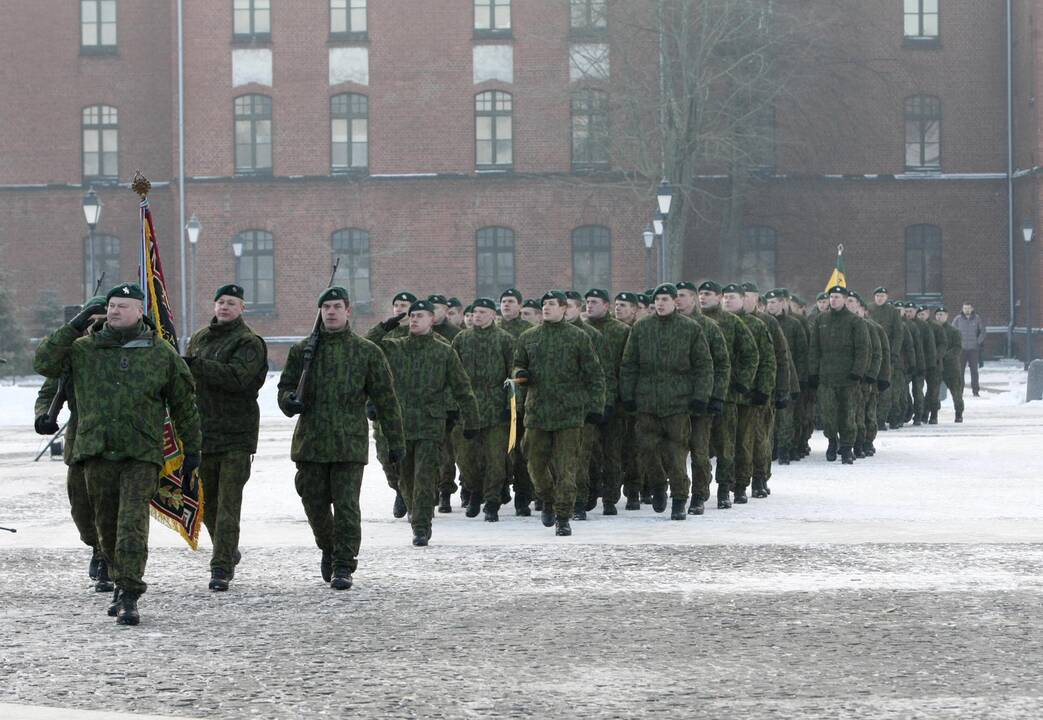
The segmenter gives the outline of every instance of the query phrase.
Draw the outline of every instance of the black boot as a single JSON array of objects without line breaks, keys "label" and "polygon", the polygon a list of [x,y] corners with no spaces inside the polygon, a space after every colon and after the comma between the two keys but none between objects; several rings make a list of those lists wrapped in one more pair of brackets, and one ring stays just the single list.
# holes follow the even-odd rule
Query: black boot
[{"label": "black boot", "polygon": [[544,527],[552,527],[555,523],[555,518],[553,510],[548,504],[544,503],[544,507],[541,511],[541,522]]},{"label": "black boot", "polygon": [[625,505],[625,510],[630,511],[640,510],[641,504],[640,500],[638,496],[627,496],[627,501]]},{"label": "black boot", "polygon": [[514,501],[515,515],[521,517],[530,517],[532,513],[530,506],[530,500],[528,496],[515,490]]},{"label": "black boot", "polygon": [[866,457],[871,457],[875,455],[875,447],[872,441],[866,441],[863,445],[863,451]]},{"label": "black boot", "polygon": [[763,480],[754,477],[752,487],[752,498],[767,498],[767,493],[765,489],[766,484],[764,480]]},{"label": "black boot", "polygon": [[932,410],[928,420],[928,424],[933,425],[938,425],[938,410]]},{"label": "black boot", "polygon": [[323,581],[328,583],[331,581],[333,569],[332,564],[332,551],[323,550],[320,565],[320,570]]},{"label": "black boot", "polygon": [[351,588],[353,583],[352,572],[346,568],[338,568],[334,574],[331,583],[331,588],[337,590],[347,590]]},{"label": "black boot", "polygon": [[107,615],[110,617],[116,617],[120,607],[122,592],[117,586],[114,591],[112,599],[107,609]]},{"label": "black boot", "polygon": [[231,582],[234,578],[237,565],[239,564],[242,558],[242,553],[238,548],[235,552],[233,559],[233,565],[231,569],[228,574],[228,581]]},{"label": "black boot", "polygon": [[587,513],[585,504],[582,502],[577,500],[574,506],[574,511],[572,519],[579,521],[585,521],[587,518]]},{"label": "black boot", "polygon": [[466,508],[465,515],[468,518],[475,518],[481,511],[481,497],[479,493],[475,492],[473,493],[469,493],[469,502]]},{"label": "black boot", "polygon": [[686,507],[685,508],[687,498],[673,498],[672,501],[671,516],[671,520],[679,521],[680,520],[685,520],[687,516]]},{"label": "black boot", "polygon": [[778,463],[781,465],[789,465],[790,463],[789,451],[786,449],[780,449],[778,453]]},{"label": "black boot", "polygon": [[729,492],[727,491],[722,492],[718,491],[717,504],[718,509],[732,509],[732,503],[730,499]]},{"label": "black boot", "polygon": [[501,490],[500,505],[504,505],[510,503],[512,498],[511,497],[509,485],[505,482]]},{"label": "black boot", "polygon": [[667,488],[665,485],[661,485],[653,490],[652,499],[652,505],[654,512],[661,513],[665,511],[667,504]]},{"label": "black boot", "polygon": [[208,587],[210,591],[227,591],[229,588],[229,583],[225,571],[220,568],[213,568],[211,572],[211,578]]},{"label": "black boot", "polygon": [[98,563],[103,557],[99,548],[96,547],[92,549],[92,555],[89,563],[88,574],[90,579],[95,580],[97,579],[98,569]]},{"label": "black boot", "polygon": [[428,532],[424,530],[416,529],[412,540],[412,545],[419,547],[423,547],[428,545],[430,536]]},{"label": "black boot", "polygon": [[958,413],[956,413],[954,422],[957,423],[962,423],[963,419],[962,412]]},{"label": "black boot", "polygon": [[452,513],[451,500],[451,493],[447,491],[441,491],[439,494],[439,499],[438,512],[443,513]]},{"label": "black boot", "polygon": [[122,592],[120,599],[120,605],[116,617],[117,624],[135,626],[139,624],[140,618],[137,607],[138,593]]},{"label": "black boot", "polygon": [[107,561],[103,557],[98,560],[95,588],[95,592],[112,592],[114,589],[114,584],[111,580],[108,573]]},{"label": "black boot", "polygon": [[886,431],[888,430],[888,426],[886,422],[882,421],[878,421],[877,426],[878,431]]},{"label": "black boot", "polygon": [[736,488],[734,491],[734,504],[748,504],[748,499],[745,488]]},{"label": "black boot", "polygon": [[834,439],[830,439],[826,453],[826,459],[831,462],[835,461],[837,457],[837,443]]},{"label": "black boot", "polygon": [[766,496],[770,496],[771,492],[767,479],[761,480],[761,488],[763,492],[764,492]]},{"label": "black boot", "polygon": [[642,505],[649,505],[653,503],[653,497],[651,492],[643,491],[640,495],[640,501]]},{"label": "black boot", "polygon": [[855,457],[853,450],[851,446],[842,446],[840,449],[842,464],[846,464],[850,465],[854,464]]},{"label": "black boot", "polygon": [[466,508],[470,505],[471,493],[465,487],[461,486],[460,491],[461,507]]},{"label": "black boot", "polygon": [[859,459],[863,459],[867,456],[864,451],[862,443],[856,443],[853,448],[853,452],[855,457]]},{"label": "black boot", "polygon": [[403,498],[400,493],[396,491],[396,495],[393,507],[393,514],[394,518],[399,519],[405,516],[407,511],[406,505]]},{"label": "black boot", "polygon": [[569,518],[566,516],[558,516],[555,520],[555,536],[571,536],[572,532],[569,522]]},{"label": "black boot", "polygon": [[921,426],[922,424],[921,417],[918,415],[914,415],[912,419],[912,423],[914,427],[917,426]]},{"label": "black boot", "polygon": [[487,502],[484,508],[484,518],[485,522],[498,522],[499,519],[498,514],[499,504],[491,502]]},{"label": "black boot", "polygon": [[611,503],[607,501],[604,501],[603,506],[603,515],[609,516],[610,515],[617,515],[618,513],[615,503]]},{"label": "black boot", "polygon": [[703,498],[699,496],[692,496],[689,507],[687,511],[689,515],[703,515],[705,512],[705,502]]},{"label": "black boot", "polygon": [[542,512],[544,507],[544,502],[538,498],[533,501],[533,506],[534,510],[538,512]]}]

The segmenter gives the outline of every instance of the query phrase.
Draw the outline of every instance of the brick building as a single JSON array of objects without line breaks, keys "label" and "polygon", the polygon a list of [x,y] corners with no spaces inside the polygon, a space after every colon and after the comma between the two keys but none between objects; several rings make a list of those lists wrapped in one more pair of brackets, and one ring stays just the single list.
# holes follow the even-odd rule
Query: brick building
[{"label": "brick building", "polygon": [[[551,286],[638,288],[646,286],[646,255],[640,234],[651,217],[652,194],[620,180],[605,144],[609,97],[618,85],[620,45],[634,40],[614,17],[622,0],[184,0],[185,209],[203,225],[194,262],[196,325],[206,320],[213,287],[235,278],[247,287],[252,325],[268,336],[301,335],[313,319],[312,300],[326,280],[333,256],[342,257],[339,281],[350,286],[361,327],[378,319],[396,289],[450,293],[466,299],[513,284],[532,294]],[[898,294],[954,304],[971,299],[993,327],[1008,325],[1013,296],[1016,326],[1024,326],[1027,307],[1040,325],[1038,241],[1021,242],[1021,217],[1037,214],[1039,130],[1035,24],[1041,0],[1014,0],[1014,212],[1008,209],[1006,1],[902,0],[874,3],[813,1],[840,14],[837,44],[846,60],[806,79],[797,101],[775,107],[773,170],[757,177],[743,205],[739,241],[722,233],[719,207],[692,214],[684,241],[684,272],[690,278],[755,279],[814,295],[828,277],[838,244],[843,242],[849,280],[863,290],[882,283]],[[54,289],[67,304],[81,301],[90,278],[105,268],[108,282],[135,277],[137,265],[137,199],[125,185],[138,168],[153,180],[152,204],[176,312],[180,304],[176,0],[9,0],[0,29],[5,58],[0,70],[0,267],[26,309],[43,289]],[[104,204],[91,255],[80,200],[91,185]],[[1013,268],[1008,252],[1008,215],[1016,218]]]}]

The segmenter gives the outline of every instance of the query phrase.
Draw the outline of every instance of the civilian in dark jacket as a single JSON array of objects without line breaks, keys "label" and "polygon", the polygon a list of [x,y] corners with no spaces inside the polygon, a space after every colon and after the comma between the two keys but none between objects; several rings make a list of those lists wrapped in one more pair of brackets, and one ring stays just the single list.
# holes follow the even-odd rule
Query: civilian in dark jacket
[{"label": "civilian in dark jacket", "polygon": [[984,344],[986,333],[986,326],[981,317],[975,313],[973,306],[969,303],[964,303],[962,307],[962,313],[952,320],[951,324],[961,333],[961,375],[965,374],[967,365],[970,364],[971,374],[971,387],[974,396],[979,396],[979,371],[980,347]]}]

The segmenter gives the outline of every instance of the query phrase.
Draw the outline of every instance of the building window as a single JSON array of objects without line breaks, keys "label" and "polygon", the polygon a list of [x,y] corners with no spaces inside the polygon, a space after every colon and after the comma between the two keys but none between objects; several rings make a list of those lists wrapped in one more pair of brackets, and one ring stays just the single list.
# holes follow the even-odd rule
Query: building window
[{"label": "building window", "polygon": [[772,227],[756,225],[744,227],[740,241],[735,249],[731,276],[742,282],[752,281],[762,288],[776,288],[776,257],[777,233]]},{"label": "building window", "polygon": [[514,231],[508,228],[502,227],[486,227],[478,230],[476,236],[476,291],[478,297],[499,298],[500,293],[505,289],[515,285],[515,276]]},{"label": "building window", "polygon": [[904,0],[904,35],[906,40],[921,41],[937,41],[939,34],[939,0]]},{"label": "building window", "polygon": [[905,232],[906,274],[906,297],[923,298],[940,297],[942,293],[942,235],[939,227],[927,224],[920,224],[907,227]]},{"label": "building window", "polygon": [[611,271],[611,236],[608,228],[601,226],[583,226],[572,231],[572,288],[582,293],[592,288],[599,288],[610,290],[612,278]]},{"label": "building window", "polygon": [[940,171],[940,135],[942,118],[940,101],[937,97],[918,95],[906,99],[904,111],[905,123],[905,165],[907,170],[932,171]]},{"label": "building window", "polygon": [[88,53],[111,53],[116,51],[117,43],[117,15],[116,0],[81,0],[80,4],[81,14],[81,52]]},{"label": "building window", "polygon": [[582,89],[571,93],[572,164],[574,169],[585,169],[608,166],[609,161],[608,100],[608,92],[592,89]]},{"label": "building window", "polygon": [[575,33],[594,33],[603,32],[607,27],[607,0],[570,0],[570,29]]},{"label": "building window", "polygon": [[367,32],[367,0],[330,0],[330,31],[332,35],[364,37]]},{"label": "building window", "polygon": [[274,246],[272,234],[266,231],[256,230],[247,230],[236,235],[232,243],[241,243],[242,251],[236,262],[236,281],[244,290],[244,298],[252,311],[271,312],[274,308],[275,299]]},{"label": "building window", "polygon": [[340,173],[368,168],[368,98],[364,95],[353,93],[334,95],[331,99],[331,172]]},{"label": "building window", "polygon": [[263,95],[244,95],[236,98],[234,102],[235,111],[235,170],[237,174],[250,174],[271,173],[272,165],[272,99]]},{"label": "building window", "polygon": [[500,169],[509,168],[513,162],[512,131],[512,94],[501,91],[487,91],[478,94],[475,101],[476,153],[476,165],[480,168]]},{"label": "building window", "polygon": [[349,228],[336,231],[331,237],[331,244],[333,260],[340,260],[337,274],[338,282],[345,284],[348,290],[351,303],[357,312],[369,312],[372,307],[370,251],[369,233],[363,229]]},{"label": "building window", "polygon": [[270,0],[233,0],[233,27],[234,39],[238,41],[263,41],[270,40],[271,34],[271,17]]},{"label": "building window", "polygon": [[509,33],[511,26],[511,5],[510,0],[474,0],[474,30],[480,34],[498,34]]},{"label": "building window", "polygon": [[82,124],[83,178],[85,182],[112,182],[118,180],[118,111],[114,107],[101,105],[84,108],[82,112]]},{"label": "building window", "polygon": [[84,281],[85,297],[90,297],[96,294],[95,290],[98,282],[104,272],[104,281],[101,287],[102,291],[121,282],[120,257],[120,242],[118,238],[110,235],[93,233],[93,254],[90,235],[84,238]]}]

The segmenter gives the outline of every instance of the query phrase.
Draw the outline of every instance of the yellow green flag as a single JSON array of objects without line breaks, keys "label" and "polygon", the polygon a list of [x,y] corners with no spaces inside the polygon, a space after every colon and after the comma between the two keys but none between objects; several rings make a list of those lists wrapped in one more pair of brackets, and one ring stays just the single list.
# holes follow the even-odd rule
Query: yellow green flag
[{"label": "yellow green flag", "polygon": [[843,254],[843,244],[837,246],[838,252],[834,269],[826,286],[826,290],[837,285],[846,287],[846,278],[842,254]]}]

